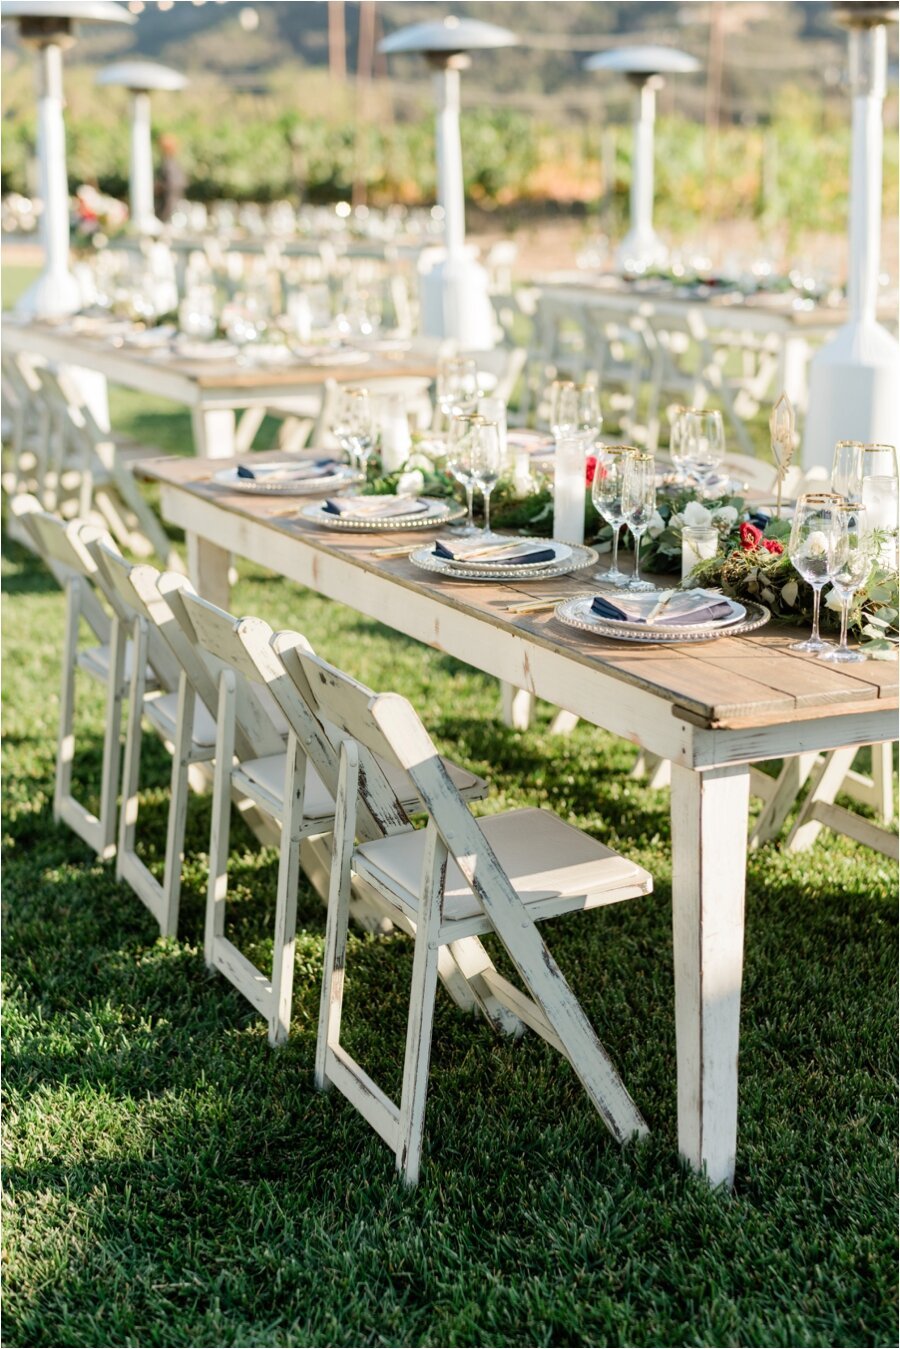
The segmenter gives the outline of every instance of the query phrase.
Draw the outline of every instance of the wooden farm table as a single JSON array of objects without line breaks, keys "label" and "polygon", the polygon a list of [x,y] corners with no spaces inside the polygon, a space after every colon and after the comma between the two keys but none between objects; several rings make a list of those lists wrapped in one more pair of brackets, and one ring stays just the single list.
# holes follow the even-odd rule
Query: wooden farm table
[{"label": "wooden farm table", "polygon": [[8,351],[32,353],[52,362],[87,369],[118,385],[163,397],[186,406],[191,410],[195,453],[206,458],[231,458],[235,453],[236,410],[272,406],[295,395],[321,388],[327,380],[354,383],[401,377],[433,377],[436,368],[434,357],[418,358],[399,353],[368,353],[366,361],[328,364],[299,359],[283,366],[240,364],[236,361],[191,360],[114,341],[105,335],[73,331],[62,324],[39,321],[23,321],[5,315],[2,322],[2,340]]},{"label": "wooden farm table", "polygon": [[733,1181],[737,1127],[739,1015],[744,937],[744,902],[750,763],[809,751],[886,741],[896,736],[898,682],[895,666],[877,661],[840,669],[788,650],[793,635],[767,627],[752,635],[678,647],[638,646],[597,638],[564,627],[548,612],[510,618],[503,606],[522,597],[581,593],[591,585],[588,577],[511,584],[451,583],[413,567],[406,558],[378,559],[373,550],[405,541],[395,533],[356,534],[322,529],[286,515],[292,503],[232,493],[210,483],[216,464],[189,460],[145,461],[138,470],[160,484],[163,516],[187,532],[190,568],[201,593],[227,607],[229,599],[227,559],[232,551],[515,686],[522,687],[672,762],[673,919],[676,1004],[679,1148],[714,1183]]}]

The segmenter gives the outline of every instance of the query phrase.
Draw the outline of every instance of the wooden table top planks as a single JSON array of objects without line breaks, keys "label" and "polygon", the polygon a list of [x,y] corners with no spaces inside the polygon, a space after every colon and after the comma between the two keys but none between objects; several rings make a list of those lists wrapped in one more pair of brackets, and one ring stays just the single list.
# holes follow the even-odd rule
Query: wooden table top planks
[{"label": "wooden table top planks", "polygon": [[178,376],[202,389],[247,391],[278,389],[285,393],[300,386],[319,386],[326,380],[353,382],[400,377],[432,378],[436,368],[435,358],[410,355],[403,352],[366,352],[366,360],[329,362],[324,357],[314,360],[297,358],[283,364],[243,364],[233,360],[193,360],[158,349],[143,349],[98,333],[77,332],[58,322],[19,319],[6,315],[2,322],[3,341],[10,343],[11,349],[30,351],[54,360],[64,360],[99,370],[129,387],[144,388],[156,370],[159,376]]},{"label": "wooden table top planks", "polygon": [[426,530],[401,537],[396,532],[358,533],[331,531],[296,517],[309,498],[275,499],[228,491],[210,481],[218,465],[212,460],[168,459],[141,463],[141,476],[184,491],[235,517],[253,521],[316,552],[342,558],[365,572],[388,578],[398,586],[432,599],[437,613],[443,607],[475,615],[493,628],[527,634],[530,640],[668,701],[676,715],[696,726],[711,729],[735,729],[871,710],[886,711],[898,706],[898,675],[896,663],[872,661],[842,669],[789,649],[798,638],[797,628],[770,625],[756,633],[697,644],[647,646],[619,642],[570,629],[557,620],[551,610],[522,615],[508,615],[507,605],[532,597],[573,595],[591,592],[590,571],[552,580],[485,583],[446,580],[416,568],[405,558],[379,558],[376,550],[409,542],[409,550],[430,540]]}]

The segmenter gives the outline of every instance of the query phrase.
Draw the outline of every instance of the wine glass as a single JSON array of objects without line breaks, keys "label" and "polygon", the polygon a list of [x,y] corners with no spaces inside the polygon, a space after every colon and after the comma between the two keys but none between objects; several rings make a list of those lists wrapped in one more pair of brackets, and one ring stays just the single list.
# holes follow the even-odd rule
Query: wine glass
[{"label": "wine glass", "polygon": [[840,440],[835,445],[831,486],[834,492],[848,501],[857,503],[861,501],[863,469],[863,446],[861,442],[850,440]]},{"label": "wine glass", "polygon": [[348,405],[348,415],[349,439],[352,451],[363,474],[367,474],[368,462],[374,448],[376,435],[376,423],[368,391],[364,389],[357,389],[350,397]]},{"label": "wine glass", "polygon": [[604,445],[602,453],[598,459],[591,488],[592,500],[597,512],[612,527],[612,562],[609,570],[595,573],[593,579],[606,582],[615,586],[626,586],[630,578],[619,569],[617,559],[620,530],[624,520],[622,508],[622,487],[625,469],[628,457],[639,452],[633,447],[625,445]]},{"label": "wine glass", "polygon": [[682,416],[682,451],[685,459],[699,480],[701,495],[707,495],[709,480],[721,463],[725,452],[724,427],[721,412],[702,409],[686,409]]},{"label": "wine glass", "polygon": [[622,513],[625,522],[633,534],[635,545],[635,559],[634,574],[626,584],[629,590],[646,591],[655,589],[653,583],[640,579],[640,542],[656,509],[656,468],[654,455],[637,452],[626,457],[622,489]]},{"label": "wine glass", "polygon": [[670,433],[669,438],[669,455],[676,470],[675,485],[684,486],[687,482],[687,475],[686,468],[688,461],[684,446],[684,415],[687,410],[683,405],[674,404],[669,410]]},{"label": "wine glass", "polygon": [[474,499],[475,481],[473,475],[472,450],[474,431],[485,420],[477,414],[472,415],[459,415],[452,417],[449,428],[446,459],[447,472],[465,489],[468,513],[466,523],[454,531],[466,536],[479,533],[474,521]]},{"label": "wine glass", "polygon": [[481,491],[483,496],[485,520],[483,534],[485,539],[490,539],[490,496],[501,475],[503,465],[501,444],[498,425],[494,422],[482,421],[472,428],[471,437],[471,469],[473,482]]},{"label": "wine glass", "polygon": [[438,368],[436,390],[437,403],[444,419],[448,422],[455,416],[472,414],[476,411],[479,396],[477,364],[474,358],[462,357],[450,357],[440,360]]},{"label": "wine glass", "polygon": [[819,626],[821,591],[828,581],[828,543],[833,512],[843,499],[835,493],[812,493],[800,496],[795,509],[788,548],[788,554],[795,569],[813,590],[813,621],[811,637],[791,644],[790,649],[807,653],[818,654],[833,645],[820,637]]},{"label": "wine glass", "polygon": [[355,444],[352,434],[352,419],[356,397],[368,392],[364,389],[357,387],[346,387],[340,391],[334,419],[331,425],[332,432],[343,450],[349,457],[352,466],[357,467]]},{"label": "wine glass", "polygon": [[874,542],[869,527],[865,508],[854,502],[838,502],[833,508],[827,546],[827,567],[828,575],[841,601],[841,628],[839,645],[820,654],[819,658],[837,663],[853,663],[865,660],[865,655],[857,650],[850,650],[847,643],[847,630],[850,605],[856,592],[866,579],[872,564],[874,555]]},{"label": "wine glass", "polygon": [[579,392],[574,382],[566,380],[554,380],[550,387],[549,394],[549,422],[551,431],[556,441],[565,436],[575,433],[579,428]]},{"label": "wine glass", "polygon": [[594,384],[583,384],[578,391],[578,430],[586,432],[592,432],[596,439],[602,428],[602,416],[599,403],[599,392]]}]

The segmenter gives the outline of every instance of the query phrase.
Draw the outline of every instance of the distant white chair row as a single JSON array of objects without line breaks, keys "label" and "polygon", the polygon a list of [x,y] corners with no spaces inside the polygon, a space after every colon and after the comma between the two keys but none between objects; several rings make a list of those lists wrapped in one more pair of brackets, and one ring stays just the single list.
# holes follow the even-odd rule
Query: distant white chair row
[{"label": "distant white chair row", "polygon": [[[299,633],[274,633],[261,619],[238,619],[198,597],[184,577],[126,561],[104,534],[78,521],[64,523],[21,495],[13,501],[19,522],[68,594],[60,730],[54,812],[102,857],[116,856],[117,874],[131,885],[168,935],[176,933],[190,769],[215,766],[204,950],[207,964],[224,974],[268,1021],[270,1042],[282,1043],[289,1033],[299,867],[303,864],[318,887],[327,886],[326,952],[315,1073],[318,1086],[336,1085],[390,1146],[404,1180],[415,1184],[420,1166],[434,1003],[438,976],[462,1008],[479,1009],[496,1029],[518,1035],[527,1024],[568,1058],[607,1127],[619,1141],[646,1133],[646,1126],[535,925],[557,915],[623,901],[652,890],[649,873],[543,810],[517,810],[475,821],[466,801],[484,794],[484,781],[441,757],[411,705],[397,694],[376,694],[316,656]],[[392,1102],[342,1046],[340,1033],[348,921],[353,904],[411,934],[415,943],[401,1101]],[[259,971],[226,936],[228,835],[231,804],[236,797],[275,829],[280,850],[272,974]],[[145,719],[174,753],[163,882],[153,876],[136,852],[141,726]],[[72,798],[75,668],[107,681],[107,712],[99,818]],[[499,975],[479,938],[496,933],[521,976],[526,993]],[[117,837],[115,827],[122,700],[129,704]],[[79,650],[78,625],[85,617],[98,645]],[[427,813],[427,827],[416,829],[409,818],[414,810]]]},{"label": "distant white chair row", "polygon": [[22,353],[4,354],[2,360],[2,389],[10,424],[6,429],[7,460],[2,477],[3,486],[11,498],[24,492],[35,495],[45,509],[69,516],[91,518],[110,531],[121,545],[140,556],[155,555],[166,564],[178,565],[167,535],[143,497],[111,434],[98,424],[76,381],[66,369],[54,369]]}]

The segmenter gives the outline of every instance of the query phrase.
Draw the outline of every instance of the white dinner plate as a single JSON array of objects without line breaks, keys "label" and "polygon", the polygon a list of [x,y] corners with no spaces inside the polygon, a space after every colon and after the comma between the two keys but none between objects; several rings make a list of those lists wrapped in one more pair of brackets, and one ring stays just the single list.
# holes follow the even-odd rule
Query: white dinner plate
[{"label": "white dinner plate", "polygon": [[339,493],[348,486],[361,480],[362,474],[346,465],[336,464],[332,472],[321,471],[320,475],[297,479],[276,477],[276,473],[288,467],[285,462],[252,462],[252,469],[257,476],[252,479],[239,477],[236,465],[218,470],[213,476],[213,482],[230,490],[253,495],[280,495],[287,496],[320,494],[324,492]]},{"label": "white dinner plate", "polygon": [[[454,502],[426,497],[419,497],[410,500],[411,507],[416,501],[428,503],[428,510],[380,518],[361,512],[358,516],[347,513],[337,515],[326,510],[324,501],[305,506],[300,513],[303,518],[325,528],[358,531],[378,531],[413,530],[438,527],[460,518],[466,513],[465,508]],[[370,502],[383,499],[373,495],[361,497],[361,501]],[[385,500],[397,501],[396,497],[384,497]]]},{"label": "white dinner plate", "polygon": [[745,606],[729,600],[734,607],[734,615],[730,618],[699,625],[664,626],[660,624],[634,624],[618,620],[604,618],[593,612],[592,605],[595,597],[593,593],[573,597],[562,601],[555,609],[555,617],[568,626],[600,636],[626,642],[647,643],[685,643],[738,635],[755,630],[769,621],[771,614],[763,605],[750,602]]}]

